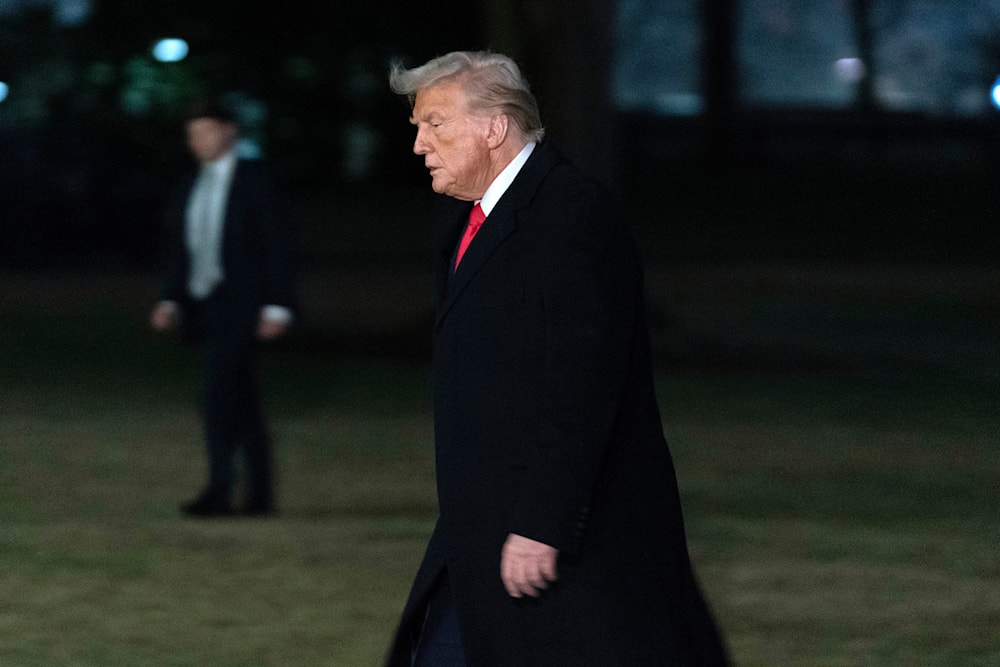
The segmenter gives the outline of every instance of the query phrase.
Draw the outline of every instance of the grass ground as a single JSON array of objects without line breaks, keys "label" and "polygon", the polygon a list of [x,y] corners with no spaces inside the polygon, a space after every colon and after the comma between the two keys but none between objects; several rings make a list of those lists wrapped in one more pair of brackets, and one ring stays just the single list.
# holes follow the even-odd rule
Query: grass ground
[{"label": "grass ground", "polygon": [[[7,277],[0,295],[0,665],[375,665],[380,661],[435,516],[427,369],[420,352],[424,297],[421,280],[389,273],[307,280],[305,295],[311,314],[299,336],[265,355],[266,390],[279,457],[281,515],[273,520],[182,521],[176,507],[198,489],[204,470],[193,399],[198,373],[193,357],[173,341],[150,335],[143,320],[152,286],[149,276]],[[677,463],[692,556],[738,665],[992,665],[1000,663],[1000,565],[994,501],[1000,465],[995,298],[990,292],[991,275],[909,270],[828,271],[690,268],[650,270],[665,430]]]}]

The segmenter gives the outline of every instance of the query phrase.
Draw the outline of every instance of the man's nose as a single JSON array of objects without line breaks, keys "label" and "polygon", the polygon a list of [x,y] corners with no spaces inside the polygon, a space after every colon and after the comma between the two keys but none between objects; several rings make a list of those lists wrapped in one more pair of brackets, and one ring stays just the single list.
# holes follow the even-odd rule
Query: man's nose
[{"label": "man's nose", "polygon": [[429,144],[424,139],[422,130],[418,130],[417,134],[414,141],[413,152],[418,155],[422,155],[430,152]]}]

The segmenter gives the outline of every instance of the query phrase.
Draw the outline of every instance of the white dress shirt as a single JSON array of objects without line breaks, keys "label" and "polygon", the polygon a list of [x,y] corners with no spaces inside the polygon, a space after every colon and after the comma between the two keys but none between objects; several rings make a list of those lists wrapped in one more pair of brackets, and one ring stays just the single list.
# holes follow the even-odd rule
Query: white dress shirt
[{"label": "white dress shirt", "polygon": [[479,203],[484,214],[488,217],[498,201],[507,190],[528,159],[535,147],[535,142],[528,142],[518,154],[501,172],[488,187]]},{"label": "white dress shirt", "polygon": [[235,151],[230,151],[214,161],[203,164],[188,201],[185,218],[186,240],[191,259],[188,285],[189,293],[197,299],[207,298],[213,290],[224,278],[221,256],[221,245],[228,195],[236,163]]}]

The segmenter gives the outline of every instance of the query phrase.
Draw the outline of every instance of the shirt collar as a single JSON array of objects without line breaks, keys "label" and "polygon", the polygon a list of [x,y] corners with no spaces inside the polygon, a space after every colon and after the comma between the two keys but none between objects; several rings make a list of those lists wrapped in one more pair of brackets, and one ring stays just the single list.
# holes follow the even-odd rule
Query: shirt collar
[{"label": "shirt collar", "polygon": [[501,172],[490,185],[479,202],[484,214],[488,216],[502,196],[508,189],[536,146],[536,142],[528,142],[515,157]]}]

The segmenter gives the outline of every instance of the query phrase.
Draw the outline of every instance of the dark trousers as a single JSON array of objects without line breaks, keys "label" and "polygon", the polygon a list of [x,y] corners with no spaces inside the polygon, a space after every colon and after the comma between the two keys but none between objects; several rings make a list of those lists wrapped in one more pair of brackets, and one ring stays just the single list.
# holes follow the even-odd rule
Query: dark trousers
[{"label": "dark trousers", "polygon": [[426,617],[413,658],[413,667],[466,667],[464,653],[457,615],[450,588],[448,575],[446,571],[439,580],[428,602]]},{"label": "dark trousers", "polygon": [[256,308],[243,307],[226,299],[223,292],[196,304],[192,307],[193,331],[204,345],[204,360],[202,398],[202,414],[209,469],[208,494],[228,502],[234,486],[234,466],[237,452],[242,450],[245,455],[247,505],[252,508],[267,508],[273,505],[273,468],[270,441],[262,411],[257,374]]}]

